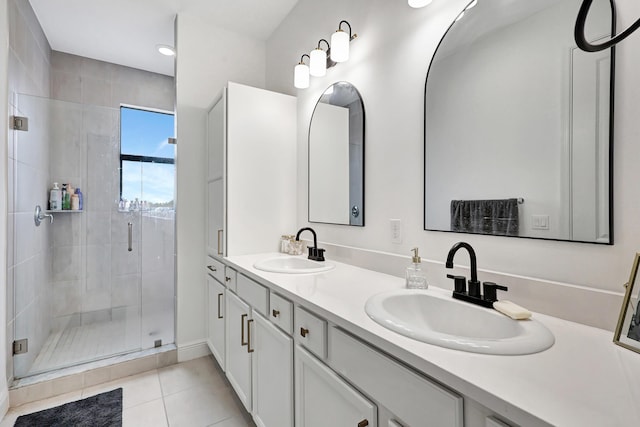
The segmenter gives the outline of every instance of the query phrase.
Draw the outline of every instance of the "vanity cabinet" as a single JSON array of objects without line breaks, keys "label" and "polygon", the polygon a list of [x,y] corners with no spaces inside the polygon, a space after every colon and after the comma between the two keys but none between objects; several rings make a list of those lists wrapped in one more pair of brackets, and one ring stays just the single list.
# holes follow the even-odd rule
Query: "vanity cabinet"
[{"label": "vanity cabinet", "polygon": [[377,408],[374,404],[301,346],[296,345],[295,351],[296,381],[296,427],[315,427],[338,426],[377,427]]},{"label": "vanity cabinet", "polygon": [[295,97],[235,83],[229,82],[214,102],[207,116],[207,176],[206,249],[208,254],[214,256],[236,255],[260,252],[272,252],[278,249],[280,235],[293,233],[296,226],[296,171],[294,166],[296,161],[297,115]]},{"label": "vanity cabinet", "polygon": [[250,341],[251,316],[252,312],[251,307],[232,292],[226,292],[226,311],[227,315],[226,328],[226,374],[229,381],[236,393],[248,412],[252,412],[251,370],[252,365],[251,356],[253,345]]},{"label": "vanity cabinet", "polygon": [[208,306],[207,337],[207,343],[211,352],[224,372],[226,368],[225,361],[225,300],[226,288],[211,275],[207,275]]},{"label": "vanity cabinet", "polygon": [[293,386],[293,339],[280,330],[268,320],[254,310],[253,317],[255,328],[251,328],[253,351],[252,356],[253,418],[258,427],[293,427]]},{"label": "vanity cabinet", "polygon": [[237,294],[227,289],[226,298],[227,304],[226,309],[227,319],[226,323],[227,351],[226,355],[227,367],[226,374],[229,381],[248,412],[252,414],[254,420],[259,427],[293,427],[293,339],[273,324],[265,317],[268,307],[269,289],[240,274],[237,279]]},{"label": "vanity cabinet", "polygon": [[[334,370],[360,389],[365,391],[376,402],[392,413],[396,424],[407,426],[436,427],[464,427],[463,398],[447,388],[416,373],[339,328],[332,327],[329,332],[329,351],[328,362]],[[415,399],[419,395],[419,405]]]}]

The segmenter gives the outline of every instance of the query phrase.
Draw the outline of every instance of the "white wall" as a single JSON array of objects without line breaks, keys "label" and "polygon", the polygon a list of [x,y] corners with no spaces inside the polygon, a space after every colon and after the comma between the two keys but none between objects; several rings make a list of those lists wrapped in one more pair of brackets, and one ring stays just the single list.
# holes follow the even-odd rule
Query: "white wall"
[{"label": "white wall", "polygon": [[179,358],[190,357],[181,351],[204,341],[205,337],[205,248],[205,219],[206,113],[228,80],[258,87],[264,87],[265,77],[265,42],[241,34],[222,29],[203,19],[195,11],[186,9],[180,12],[177,21],[177,67],[176,74],[177,96],[177,195],[177,331],[176,340],[179,350]]},{"label": "white wall", "polygon": [[[332,82],[343,80],[352,82],[363,96],[366,116],[365,147],[366,179],[366,224],[364,228],[313,224],[321,241],[405,255],[409,263],[410,247],[419,246],[424,258],[443,262],[451,245],[460,240],[468,241],[477,249],[479,268],[598,289],[622,292],[635,252],[639,250],[637,238],[640,233],[640,200],[637,189],[640,173],[637,163],[640,158],[640,123],[637,119],[640,112],[640,54],[640,33],[635,34],[618,47],[616,65],[615,116],[614,203],[615,245],[611,246],[424,231],[422,227],[423,207],[423,96],[426,72],[437,44],[450,23],[467,4],[467,0],[436,1],[423,9],[411,9],[405,1],[371,0],[329,0],[325,1],[301,0],[267,43],[267,88],[295,94],[292,82],[293,68],[302,54],[311,49],[318,39],[330,36],[342,18],[348,20],[359,37],[351,43],[351,60],[327,71],[325,78],[312,78],[310,89],[298,91],[298,218],[299,226],[307,226],[307,131],[313,107],[324,89]],[[617,0],[619,28],[625,28],[640,16],[640,3],[634,0]],[[403,244],[391,244],[388,218],[402,218],[404,234]],[[468,262],[464,256],[459,256],[461,265]],[[563,305],[572,306],[574,301],[562,301]],[[443,278],[442,285],[449,286]]]}]

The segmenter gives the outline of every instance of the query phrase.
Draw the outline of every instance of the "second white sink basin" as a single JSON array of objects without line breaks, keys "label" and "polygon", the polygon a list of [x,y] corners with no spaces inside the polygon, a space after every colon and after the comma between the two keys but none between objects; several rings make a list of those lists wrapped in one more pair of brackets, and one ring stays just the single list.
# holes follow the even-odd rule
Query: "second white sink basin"
[{"label": "second white sink basin", "polygon": [[335,265],[326,261],[320,262],[307,259],[309,258],[298,256],[278,256],[258,261],[254,265],[255,268],[263,271],[271,272],[292,274],[315,273],[324,272],[333,269]]},{"label": "second white sink basin", "polygon": [[547,349],[555,343],[554,335],[542,324],[534,319],[522,320],[514,320],[496,311],[454,299],[444,291],[436,290],[418,290],[400,289],[372,296],[366,303],[365,310],[374,321],[395,332],[423,342],[448,348],[478,353],[501,355],[516,355],[536,353]]}]

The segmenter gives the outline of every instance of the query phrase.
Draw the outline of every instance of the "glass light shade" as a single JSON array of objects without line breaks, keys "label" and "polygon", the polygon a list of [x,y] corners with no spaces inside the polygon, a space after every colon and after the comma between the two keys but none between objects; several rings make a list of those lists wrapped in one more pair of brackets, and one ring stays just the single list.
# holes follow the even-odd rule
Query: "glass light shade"
[{"label": "glass light shade", "polygon": [[349,50],[350,38],[348,34],[344,31],[339,29],[331,35],[331,51],[330,56],[333,61],[338,62],[346,62],[349,58]]},{"label": "glass light shade", "polygon": [[326,61],[327,59],[326,52],[321,49],[314,49],[310,54],[310,75],[317,77],[323,77],[326,73]]},{"label": "glass light shade", "polygon": [[299,89],[304,89],[308,88],[310,83],[309,68],[306,64],[301,63],[296,65],[294,69],[294,86]]},{"label": "glass light shade", "polygon": [[432,2],[432,0],[408,0],[408,3],[410,7],[417,8],[425,7],[426,6]]}]

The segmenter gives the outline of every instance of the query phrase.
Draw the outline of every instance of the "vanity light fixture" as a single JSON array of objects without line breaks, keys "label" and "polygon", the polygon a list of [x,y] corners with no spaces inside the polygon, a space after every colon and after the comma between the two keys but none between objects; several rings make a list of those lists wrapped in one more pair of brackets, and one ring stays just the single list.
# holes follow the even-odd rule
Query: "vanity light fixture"
[{"label": "vanity light fixture", "polygon": [[[357,37],[357,34],[352,34],[351,26],[347,20],[341,20],[338,28],[331,37],[331,42],[330,57],[332,61],[338,62],[346,62],[349,58],[349,48],[351,40]],[[349,29],[349,34],[342,30],[341,26],[343,23],[347,25]]]},{"label": "vanity light fixture", "polygon": [[167,56],[175,56],[176,52],[175,50],[172,46],[160,44],[155,46],[160,54]]},{"label": "vanity light fixture", "polygon": [[[330,49],[329,43],[324,39],[320,39],[317,48],[311,51],[310,56],[310,75],[317,77],[321,77],[326,74],[327,64],[327,53]],[[327,50],[326,52],[320,48],[320,43],[325,42],[327,46]]]},{"label": "vanity light fixture", "polygon": [[[331,36],[331,44],[324,38],[319,40],[316,48],[312,50],[309,54],[302,55],[300,61],[294,68],[294,87],[301,89],[309,88],[309,76],[320,77],[325,76],[327,68],[331,68],[339,62],[346,62],[349,58],[349,43],[358,36],[352,32],[351,26],[347,20],[343,20],[339,22],[338,28],[335,33]],[[346,24],[349,29],[348,35],[342,28],[342,24]],[[304,62],[305,55],[309,60],[308,67]],[[326,45],[326,51],[321,48],[323,41]]]},{"label": "vanity light fixture", "polygon": [[413,8],[420,8],[424,7],[428,5],[433,1],[431,0],[408,0],[408,5]]},{"label": "vanity light fixture", "polygon": [[310,79],[310,73],[309,66],[304,63],[304,57],[310,58],[308,54],[302,54],[300,61],[294,68],[294,86],[300,89],[304,89],[309,87]]}]

